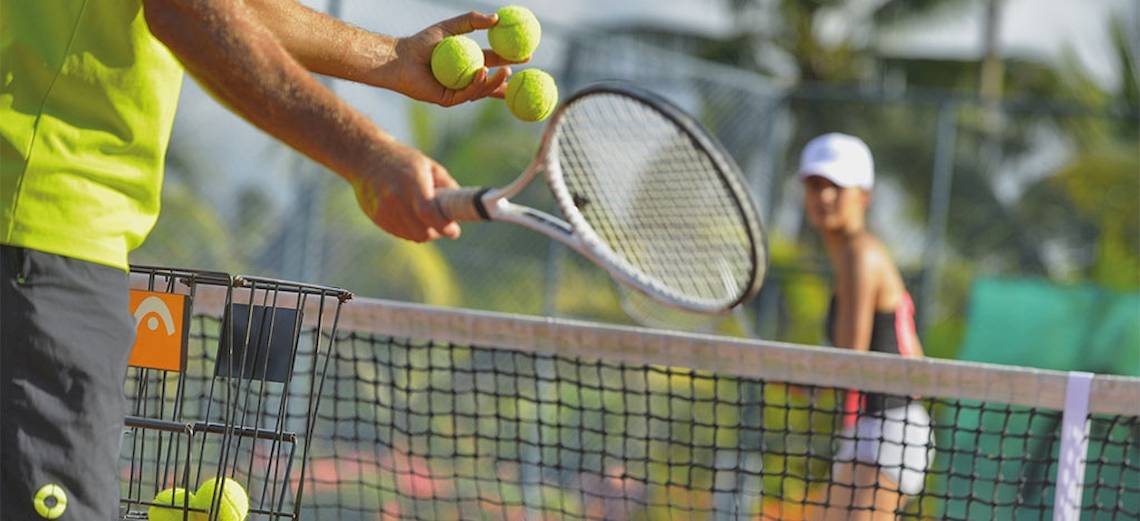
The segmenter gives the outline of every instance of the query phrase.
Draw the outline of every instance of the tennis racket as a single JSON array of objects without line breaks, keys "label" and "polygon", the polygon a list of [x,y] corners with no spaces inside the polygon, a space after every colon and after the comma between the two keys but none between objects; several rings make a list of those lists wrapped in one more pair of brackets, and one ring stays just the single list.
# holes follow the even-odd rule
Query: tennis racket
[{"label": "tennis racket", "polygon": [[[595,263],[619,282],[665,304],[685,310],[707,313],[725,312],[757,293],[766,269],[765,235],[755,205],[747,192],[737,166],[715,140],[707,134],[693,118],[655,94],[626,84],[607,83],[591,86],[573,95],[551,117],[534,160],[517,179],[505,187],[444,189],[437,192],[436,201],[442,216],[455,221],[501,221],[521,225],[557,240]],[[543,172],[562,218],[509,201]]]}]

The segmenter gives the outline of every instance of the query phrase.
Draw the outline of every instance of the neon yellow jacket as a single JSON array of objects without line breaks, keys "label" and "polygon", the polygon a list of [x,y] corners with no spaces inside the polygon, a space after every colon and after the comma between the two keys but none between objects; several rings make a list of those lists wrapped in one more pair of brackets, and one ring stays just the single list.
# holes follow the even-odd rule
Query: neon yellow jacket
[{"label": "neon yellow jacket", "polygon": [[153,226],[159,211],[164,159],[181,86],[182,68],[168,50],[149,33],[139,0],[0,0],[0,242],[126,269],[128,252],[141,244]]}]

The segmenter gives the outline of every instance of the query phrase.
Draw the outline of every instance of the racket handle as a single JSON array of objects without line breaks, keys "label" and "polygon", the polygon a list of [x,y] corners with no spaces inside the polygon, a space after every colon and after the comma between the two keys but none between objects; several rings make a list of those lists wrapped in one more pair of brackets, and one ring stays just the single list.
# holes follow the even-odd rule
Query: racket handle
[{"label": "racket handle", "polygon": [[482,201],[482,197],[490,189],[486,188],[476,187],[475,188],[437,189],[435,196],[435,203],[441,215],[448,219],[463,222],[491,220]]}]

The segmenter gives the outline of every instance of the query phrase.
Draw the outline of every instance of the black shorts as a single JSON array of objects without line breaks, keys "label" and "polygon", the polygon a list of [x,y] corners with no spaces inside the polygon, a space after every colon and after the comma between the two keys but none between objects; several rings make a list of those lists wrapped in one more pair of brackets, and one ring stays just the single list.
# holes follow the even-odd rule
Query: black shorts
[{"label": "black shorts", "polygon": [[109,520],[119,518],[118,460],[123,421],[127,406],[123,386],[135,325],[129,313],[128,273],[115,268],[3,244],[0,248],[0,453],[0,518],[7,520]]}]

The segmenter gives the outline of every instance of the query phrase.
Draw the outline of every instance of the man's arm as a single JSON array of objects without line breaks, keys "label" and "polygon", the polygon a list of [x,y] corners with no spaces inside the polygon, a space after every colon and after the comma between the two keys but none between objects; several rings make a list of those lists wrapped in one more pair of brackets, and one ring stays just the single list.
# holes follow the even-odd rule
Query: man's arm
[{"label": "man's arm", "polygon": [[[434,80],[430,72],[430,55],[436,44],[445,37],[490,28],[497,22],[497,16],[471,12],[433,25],[408,38],[396,38],[370,32],[323,13],[311,9],[294,0],[253,0],[248,3],[261,22],[274,33],[291,55],[310,71],[396,91],[418,100],[449,106],[489,96],[502,98],[509,69],[501,68],[489,76],[485,68],[477,74],[471,86],[458,91],[447,89]],[[486,67],[500,67],[512,63],[485,49],[484,54]]]},{"label": "man's arm", "polygon": [[144,0],[144,12],[151,32],[178,57],[188,71],[215,97],[251,123],[344,177],[353,185],[362,208],[375,223],[394,235],[419,242],[441,236],[458,237],[459,226],[442,218],[432,204],[435,187],[456,185],[444,169],[416,150],[399,143],[316,81],[287,51],[244,3],[224,0],[187,1],[165,0]]}]

